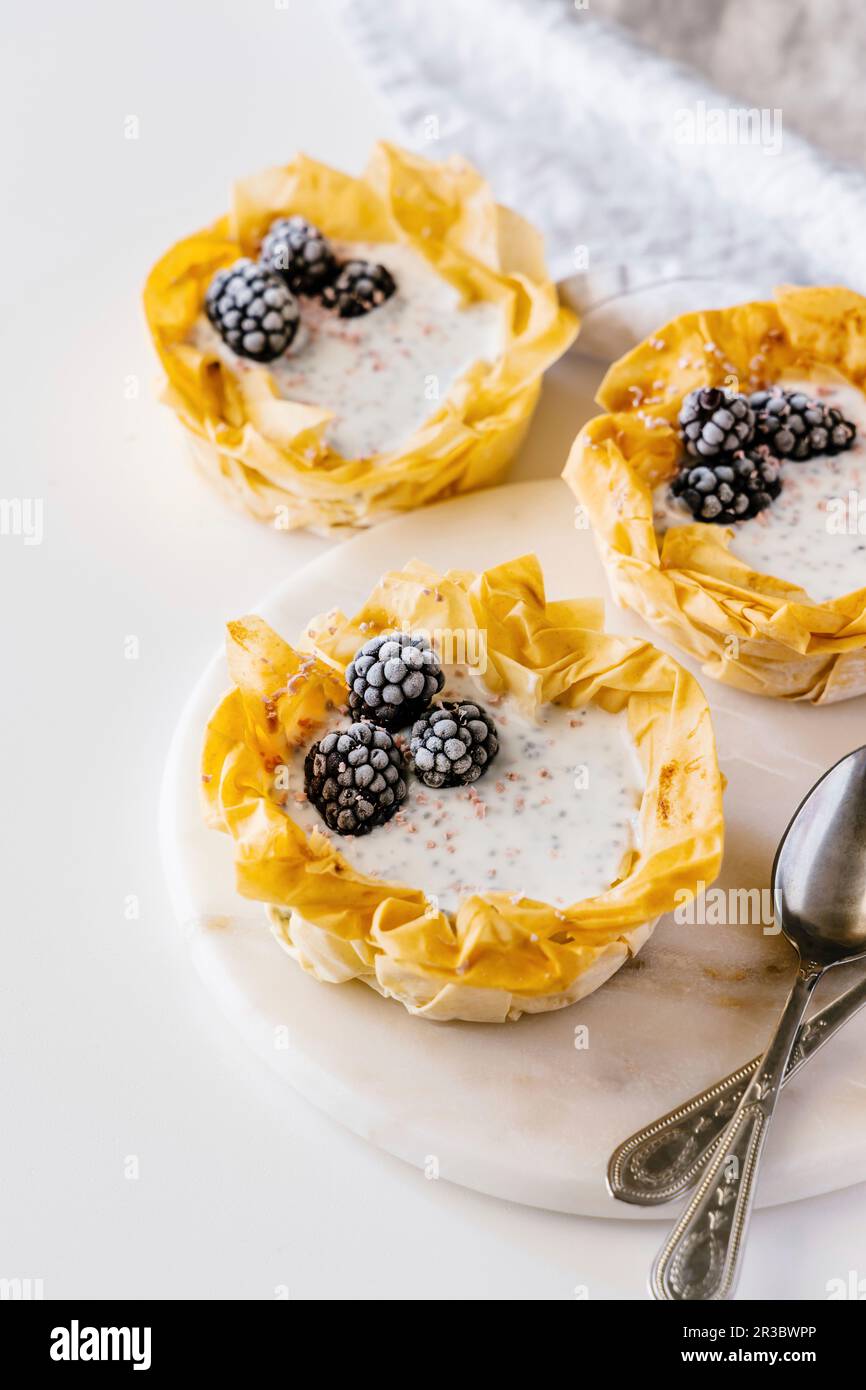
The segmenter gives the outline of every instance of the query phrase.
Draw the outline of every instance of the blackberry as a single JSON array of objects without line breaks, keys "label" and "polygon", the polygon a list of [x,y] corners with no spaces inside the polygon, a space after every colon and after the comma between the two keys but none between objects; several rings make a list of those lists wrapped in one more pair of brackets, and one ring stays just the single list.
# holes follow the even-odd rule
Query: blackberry
[{"label": "blackberry", "polygon": [[396,283],[385,266],[364,260],[349,260],[342,265],[334,281],[323,289],[321,297],[323,304],[330,309],[336,309],[340,317],[356,317],[367,313],[379,306],[396,292]]},{"label": "blackberry", "polygon": [[345,730],[329,732],[308,751],[304,765],[306,794],[328,826],[341,835],[364,835],[389,820],[406,797],[407,788],[403,775],[403,755],[387,730],[364,723],[354,723]]},{"label": "blackberry", "polygon": [[754,414],[746,397],[728,389],[711,387],[693,390],[684,398],[679,414],[680,433],[687,453],[696,458],[714,459],[725,453],[731,453],[751,443],[754,429]]},{"label": "blackberry", "polygon": [[781,491],[781,463],[764,444],[713,461],[684,467],[672,483],[671,490],[700,521],[727,525],[750,518],[768,507]]},{"label": "blackberry", "polygon": [[346,670],[345,676],[349,690],[349,706],[353,714],[387,728],[403,728],[427,709],[431,701],[444,685],[444,676],[437,656],[424,636],[393,632],[374,637],[360,649]]},{"label": "blackberry", "polygon": [[338,264],[330,245],[319,229],[298,214],[274,221],[263,241],[260,254],[260,261],[280,276],[294,293],[310,296],[319,293],[337,274]]},{"label": "blackberry", "polygon": [[494,721],[481,706],[467,701],[443,701],[441,705],[434,706],[413,725],[410,742],[411,765],[421,781],[430,788],[449,787],[473,783],[483,774],[498,751],[499,744]]},{"label": "blackberry", "polygon": [[797,461],[804,461],[817,455],[838,453],[850,448],[856,436],[856,426],[844,418],[839,410],[801,392],[772,388],[751,393],[750,404],[755,413],[755,438],[770,446],[775,454]]},{"label": "blackberry", "polygon": [[225,342],[239,355],[260,362],[270,362],[285,352],[295,337],[299,322],[299,310],[297,302],[279,276],[265,267],[244,258],[218,273],[211,282],[206,295],[205,308],[209,320]]}]

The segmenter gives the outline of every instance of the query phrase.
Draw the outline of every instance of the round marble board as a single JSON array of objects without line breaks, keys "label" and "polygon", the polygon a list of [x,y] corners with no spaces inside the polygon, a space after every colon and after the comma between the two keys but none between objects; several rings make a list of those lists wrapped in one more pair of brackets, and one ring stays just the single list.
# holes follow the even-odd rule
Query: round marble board
[{"label": "round marble board", "polygon": [[[568,1212],[620,1218],[663,1215],[616,1203],[606,1193],[604,1177],[610,1151],[626,1135],[760,1052],[791,980],[795,957],[786,943],[757,925],[691,925],[664,918],[643,950],[594,995],[570,1008],[504,1025],[437,1024],[414,1018],[360,982],[326,986],[305,975],[272,938],[261,907],[235,894],[228,838],[203,828],[198,801],[200,743],[205,722],[229,682],[222,653],[205,670],[180,720],[165,775],[161,829],[170,892],[197,968],[230,1024],[271,1068],[318,1106],[372,1142],[420,1167],[437,1163],[440,1176],[499,1197]],[[267,597],[257,611],[291,641],[314,614],[333,606],[354,612],[382,572],[418,557],[438,568],[480,569],[533,550],[543,564],[549,597],[609,594],[590,533],[574,529],[572,497],[564,482],[553,480],[500,487],[408,515],[333,548]],[[823,709],[750,697],[704,680],[714,712],[721,761],[726,777],[727,846],[721,888],[766,888],[776,842],[801,798],[826,767],[863,740],[865,699]],[[763,1169],[758,1201],[770,1205],[841,1187],[866,1177],[866,1013],[785,1089]],[[642,637],[650,635],[637,618],[617,610],[607,597],[608,629]],[[852,980],[855,966],[839,968],[819,992],[818,1008]],[[585,1046],[575,1047],[575,1026],[586,1025]]]}]

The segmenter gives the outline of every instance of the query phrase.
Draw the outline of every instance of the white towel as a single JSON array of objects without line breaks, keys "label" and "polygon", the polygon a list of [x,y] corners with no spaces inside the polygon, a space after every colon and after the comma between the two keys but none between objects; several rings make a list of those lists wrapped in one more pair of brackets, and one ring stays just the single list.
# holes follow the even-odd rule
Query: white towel
[{"label": "white towel", "polygon": [[363,63],[402,120],[408,145],[434,158],[460,152],[488,177],[499,199],[523,213],[544,231],[554,278],[569,282],[573,297],[584,310],[614,293],[690,276],[740,284],[763,294],[780,282],[845,284],[866,293],[866,175],[836,164],[784,127],[783,113],[752,111],[713,89],[696,74],[657,56],[617,27],[595,18],[578,0],[358,0],[345,0],[340,13]]}]

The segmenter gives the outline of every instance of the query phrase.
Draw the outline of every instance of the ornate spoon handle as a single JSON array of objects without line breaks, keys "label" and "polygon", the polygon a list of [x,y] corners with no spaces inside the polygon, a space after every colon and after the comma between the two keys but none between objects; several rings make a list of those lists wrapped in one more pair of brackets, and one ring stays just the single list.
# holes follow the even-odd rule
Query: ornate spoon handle
[{"label": "ornate spoon handle", "polygon": [[731,1297],[736,1283],[739,1257],[745,1239],[762,1149],[782,1086],[782,1081],[812,992],[823,970],[812,962],[802,963],[771,1043],[760,1062],[727,1129],[702,1174],[696,1192],[662,1248],[653,1267],[650,1286],[654,1299],[671,1301],[720,1300]]},{"label": "ornate spoon handle", "polygon": [[[609,1190],[616,1199],[645,1207],[660,1204],[681,1196],[690,1189],[732,1117],[761,1058],[756,1058],[623,1141],[611,1155],[607,1177]],[[866,1004],[866,977],[801,1027],[784,1077],[783,1085],[846,1023]]]}]

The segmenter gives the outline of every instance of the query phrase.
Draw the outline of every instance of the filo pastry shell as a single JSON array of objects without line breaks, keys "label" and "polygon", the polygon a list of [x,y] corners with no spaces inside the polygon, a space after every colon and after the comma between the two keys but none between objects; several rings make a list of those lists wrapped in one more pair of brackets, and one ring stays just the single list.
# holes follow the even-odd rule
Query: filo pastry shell
[{"label": "filo pastry shell", "polygon": [[[235,184],[229,214],[172,247],[151,271],[144,292],[145,315],[166,376],[163,397],[186,429],[195,460],[209,477],[252,514],[284,530],[305,527],[324,532],[366,526],[384,517],[497,482],[522,440],[538,399],[542,372],[566,350],[577,334],[577,318],[561,305],[545,268],[541,236],[519,216],[496,204],[488,186],[469,164],[455,157],[437,164],[380,142],[360,179],[350,177],[304,156]],[[257,257],[261,240],[276,216],[301,213],[330,237],[352,241],[399,242],[417,252],[469,302],[477,300],[500,303],[505,321],[503,353],[495,362],[472,365],[424,423],[398,450],[349,460],[330,449],[323,435],[331,412],[282,398],[265,366],[234,373],[221,359],[188,341],[214,274],[241,256]]]},{"label": "filo pastry shell", "polygon": [[[386,576],[351,620],[337,610],[314,619],[295,648],[256,616],[228,626],[227,657],[234,688],[219,704],[206,729],[202,765],[202,802],[207,823],[232,837],[238,892],[266,904],[278,940],[302,967],[323,982],[362,980],[424,1018],[499,1021],[568,1004],[597,988],[645,942],[659,917],[718,872],[723,842],[721,783],[709,710],[698,684],[678,664],[649,644],[604,634],[602,602],[594,600],[547,601],[538,560],[529,555],[480,574],[450,571],[442,577],[418,561]],[[561,910],[513,892],[491,892],[466,898],[453,915],[436,909],[423,886],[381,882],[353,870],[351,840],[332,840],[317,830],[307,835],[273,797],[274,770],[293,746],[308,746],[324,727],[340,723],[333,708],[344,702],[343,668],[369,636],[405,625],[414,630],[464,632],[467,650],[487,649],[484,683],[492,694],[514,695],[527,712],[554,699],[576,709],[592,701],[610,712],[624,711],[646,779],[639,814],[639,844],[610,890]]]},{"label": "filo pastry shell", "polygon": [[751,693],[823,704],[866,693],[866,586],[824,604],[812,602],[802,590],[781,577],[757,573],[730,552],[731,529],[698,523],[672,527],[660,541],[653,527],[653,488],[676,473],[681,451],[675,420],[686,393],[708,383],[748,391],[785,379],[846,380],[862,391],[866,374],[866,299],[846,289],[781,287],[772,300],[678,317],[614,364],[605,376],[596,400],[608,413],[592,419],[575,440],[564,473],[592,528],[615,598],[701,662],[705,674]]}]

